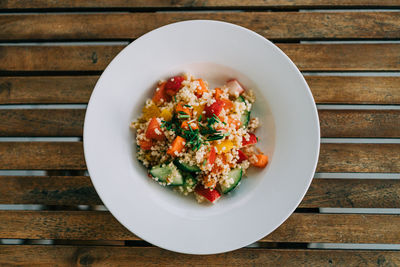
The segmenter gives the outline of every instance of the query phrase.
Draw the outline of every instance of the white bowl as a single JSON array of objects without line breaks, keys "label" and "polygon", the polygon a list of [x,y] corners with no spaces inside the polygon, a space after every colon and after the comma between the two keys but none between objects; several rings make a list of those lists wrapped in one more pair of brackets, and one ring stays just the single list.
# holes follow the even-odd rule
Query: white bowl
[{"label": "white bowl", "polygon": [[[97,83],[89,102],[84,125],[84,147],[86,163],[93,183],[102,201],[119,222],[136,235],[153,244],[172,251],[195,254],[212,254],[234,250],[255,242],[270,233],[286,220],[298,205],[309,187],[316,167],[319,151],[319,124],[316,106],[308,86],[300,72],[289,58],[276,46],[261,36],[245,28],[224,22],[198,20],[175,23],[154,30],[144,35],[125,48],[108,66]],[[257,98],[251,115],[260,117],[262,127],[256,131],[260,139],[259,147],[271,158],[267,168],[260,170],[252,170],[236,190],[213,205],[200,205],[192,198],[187,198],[160,186],[147,177],[146,169],[136,160],[134,135],[129,128],[130,122],[138,117],[146,99],[152,96],[157,81],[183,72],[189,72],[210,82],[212,86],[221,85],[229,78],[238,78],[246,87],[254,89]]]}]

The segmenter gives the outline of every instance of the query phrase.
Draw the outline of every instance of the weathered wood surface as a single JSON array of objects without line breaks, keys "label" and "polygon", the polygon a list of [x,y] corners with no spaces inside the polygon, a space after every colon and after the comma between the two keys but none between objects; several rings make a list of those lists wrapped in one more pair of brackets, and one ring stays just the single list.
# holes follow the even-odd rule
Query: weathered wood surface
[{"label": "weathered wood surface", "polygon": [[[99,76],[94,75],[92,76],[51,76],[31,77],[27,76],[17,77],[0,77],[0,104],[50,103],[87,103],[91,93]],[[305,76],[317,104],[333,104],[337,103],[342,104],[400,104],[400,77],[385,77],[380,76],[376,77],[354,76]]]},{"label": "weathered wood surface", "polygon": [[[86,169],[83,153],[82,142],[0,142],[0,169],[27,169],[38,170],[42,169],[49,170],[82,170]],[[391,173],[400,172],[400,144],[349,144],[323,143],[321,145],[319,161],[316,172],[356,172]]]},{"label": "weathered wood surface", "polygon": [[39,0],[22,1],[20,0],[9,1],[4,0],[0,2],[0,9],[38,9],[93,8],[97,9],[106,8],[133,8],[137,9],[158,8],[243,8],[255,8],[259,9],[264,8],[325,8],[372,7],[400,7],[400,2],[397,0],[267,0],[269,1],[261,0],[191,0],[88,0],[84,1],[76,0],[59,0],[55,1]]},{"label": "weathered wood surface", "polygon": [[273,12],[178,12],[152,13],[147,13],[69,14],[30,14],[4,15],[0,16],[0,40],[27,40],[32,39],[39,40],[54,39],[58,40],[71,39],[106,39],[121,40],[134,39],[156,28],[172,23],[187,20],[205,19],[229,22],[251,29],[269,39],[278,40],[333,39],[392,39],[400,37],[400,20],[398,19],[400,12]]},{"label": "weathered wood surface", "polygon": [[[30,177],[20,176],[0,176],[0,204],[33,204],[56,205],[68,206],[69,205],[98,205],[102,203],[92,185],[89,177],[81,176],[62,176],[40,177],[34,176]],[[305,197],[299,206],[301,208],[339,207],[346,208],[400,208],[400,180],[393,179],[314,179]]]},{"label": "weathered wood surface", "polygon": [[[300,70],[305,71],[400,71],[400,44],[395,43],[391,44],[386,43],[384,44],[277,44],[294,62]],[[78,46],[72,45],[70,46],[0,46],[0,71],[8,71],[6,72],[18,71],[102,71],[108,64],[124,47],[123,45],[111,45],[107,46],[97,45],[82,45]]]},{"label": "weathered wood surface", "polygon": [[[335,214],[294,213],[279,228],[269,235],[261,239],[261,241],[274,242],[322,242],[345,243],[387,243],[400,244],[400,233],[397,227],[400,223],[400,215]],[[138,240],[140,239],[123,227],[109,212],[98,211],[0,211],[0,238],[43,239],[64,239],[87,240]]]},{"label": "weathered wood surface", "polygon": [[[0,111],[0,136],[82,136],[85,110],[81,109],[5,109]],[[376,138],[384,137],[389,138],[400,137],[400,110],[319,110],[319,114],[321,131],[321,137],[353,137]]]},{"label": "weathered wood surface", "polygon": [[246,248],[222,254],[212,255],[189,255],[176,253],[153,247],[128,247],[106,246],[61,246],[15,245],[9,246],[0,244],[0,265],[32,266],[32,264],[43,266],[55,265],[60,267],[81,266],[131,266],[150,267],[163,266],[167,267],[184,266],[235,266],[239,267],[246,266],[297,266],[376,266],[396,266],[400,264],[400,252],[387,250],[382,251],[362,250],[339,250],[269,249],[256,249]]}]

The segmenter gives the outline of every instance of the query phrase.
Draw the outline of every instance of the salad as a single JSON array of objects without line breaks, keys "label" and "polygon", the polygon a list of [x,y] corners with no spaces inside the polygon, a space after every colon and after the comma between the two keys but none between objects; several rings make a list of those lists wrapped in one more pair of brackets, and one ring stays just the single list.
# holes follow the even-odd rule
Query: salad
[{"label": "salad", "polygon": [[256,146],[258,139],[254,132],[259,126],[259,119],[250,116],[255,97],[252,91],[247,89],[236,79],[229,80],[219,88],[210,88],[206,80],[194,77],[190,74],[184,74],[159,82],[152,98],[147,100],[143,108],[141,117],[131,123],[131,128],[136,129],[137,158],[148,170],[149,176],[163,186],[171,187],[184,195],[194,194],[199,202],[207,201],[214,203],[223,195],[228,193],[237,188],[250,165],[264,169],[268,163],[268,156],[262,153]]}]

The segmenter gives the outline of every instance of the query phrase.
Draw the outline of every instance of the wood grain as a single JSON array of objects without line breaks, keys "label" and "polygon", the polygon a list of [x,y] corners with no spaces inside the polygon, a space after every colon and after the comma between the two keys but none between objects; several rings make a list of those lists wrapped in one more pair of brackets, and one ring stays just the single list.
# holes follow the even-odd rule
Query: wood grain
[{"label": "wood grain", "polygon": [[400,110],[318,110],[319,116],[321,133],[321,137],[384,137],[388,138],[395,137],[400,137]]},{"label": "wood grain", "polygon": [[49,76],[35,77],[0,77],[0,104],[15,104],[38,103],[58,103],[62,104],[67,103],[87,103],[94,87],[99,76],[59,76],[55,77]]},{"label": "wood grain", "polygon": [[30,9],[85,8],[93,8],[97,9],[102,8],[177,8],[188,8],[192,7],[199,8],[283,8],[335,8],[341,7],[343,8],[350,7],[400,7],[399,0],[267,0],[269,1],[261,0],[191,0],[88,0],[84,1],[76,0],[59,0],[55,1],[41,0],[32,0],[28,1],[20,0],[2,0],[0,3],[0,9]]},{"label": "wood grain", "polygon": [[[39,170],[43,169],[48,170],[58,170],[62,169],[67,170],[82,170],[86,169],[81,142],[0,142],[0,169],[18,169]],[[400,144],[321,144],[320,152],[320,156],[317,168],[317,172],[354,172],[393,173],[400,172]]]},{"label": "wood grain", "polygon": [[[271,234],[261,239],[261,241],[274,242],[302,242],[306,243],[313,242],[354,243],[387,243],[400,244],[400,233],[397,228],[400,223],[400,215],[378,215],[356,214],[329,214],[295,213],[276,230]],[[0,238],[43,239],[64,239],[87,240],[139,240],[139,238],[131,233],[120,224],[116,220],[109,212],[97,211],[0,211]],[[157,222],[154,222],[154,227],[157,227]]]},{"label": "wood grain", "polygon": [[222,254],[212,255],[191,255],[175,253],[154,247],[126,247],[104,246],[55,246],[21,245],[0,245],[0,265],[32,266],[32,262],[40,266],[56,266],[60,267],[81,266],[131,266],[150,267],[163,266],[167,267],[184,266],[236,266],[240,267],[245,266],[339,266],[396,266],[400,264],[400,251],[344,250],[333,250],[267,249],[255,249],[245,248]]},{"label": "wood grain", "polygon": [[82,142],[0,142],[0,169],[29,169],[36,170],[40,169],[49,170],[57,169],[84,170],[86,167],[83,152]]},{"label": "wood grain", "polygon": [[[81,109],[6,109],[0,111],[0,136],[82,136],[85,110]],[[319,110],[319,114],[321,131],[321,137],[348,137],[381,138],[391,138],[400,137],[400,110]]]},{"label": "wood grain", "polygon": [[[55,205],[69,206],[70,205],[100,205],[102,203],[91,183],[89,177],[80,176],[62,177],[53,176],[49,177],[41,177],[35,176],[31,177],[19,176],[0,176],[0,204],[32,204]],[[391,179],[314,179],[307,193],[299,207],[304,208],[336,207],[349,208],[400,208],[400,180]]]},{"label": "wood grain", "polygon": [[85,116],[85,110],[79,109],[7,109],[1,110],[0,108],[0,136],[82,136],[83,132],[83,124]]},{"label": "wood grain", "polygon": [[316,103],[337,104],[400,104],[400,77],[388,77],[378,76],[374,77],[352,76],[305,76],[315,99]]},{"label": "wood grain", "polygon": [[[277,44],[294,62],[302,71],[400,71],[400,44]],[[102,45],[89,45],[76,46],[72,45],[69,46],[0,46],[0,71],[102,71],[108,64],[124,46],[120,45],[100,46]]]},{"label": "wood grain", "polygon": [[134,39],[154,29],[164,25],[180,21],[200,19],[218,20],[233,23],[251,29],[267,38],[276,40],[321,39],[330,39],[334,38],[341,39],[392,39],[400,37],[400,20],[398,19],[400,12],[324,12],[238,12],[177,12],[153,13],[83,14],[44,14],[4,15],[0,16],[0,40],[21,40],[38,39],[42,40],[51,39],[61,40],[70,39],[117,39],[121,40]]},{"label": "wood grain", "polygon": [[[97,74],[92,76],[54,76],[31,77],[27,76],[17,77],[0,77],[0,104],[50,103],[87,103],[98,78]],[[384,77],[380,76],[376,77],[352,76],[305,76],[314,96],[316,103],[323,104],[333,104],[337,103],[342,104],[400,104],[400,77]]]}]

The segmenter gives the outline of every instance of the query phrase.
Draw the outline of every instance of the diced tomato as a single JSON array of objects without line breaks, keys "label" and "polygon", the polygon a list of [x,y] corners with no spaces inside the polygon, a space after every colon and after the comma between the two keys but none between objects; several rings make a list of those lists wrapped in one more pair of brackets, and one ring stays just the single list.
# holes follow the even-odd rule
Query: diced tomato
[{"label": "diced tomato", "polygon": [[200,183],[195,187],[194,191],[198,194],[202,196],[212,203],[215,203],[221,196],[220,192],[216,189],[211,190],[213,189],[206,188]]},{"label": "diced tomato", "polygon": [[245,140],[247,139],[243,136],[242,141],[242,146],[245,146],[255,144],[257,143],[257,136],[256,138],[255,134],[251,133],[249,133],[249,140]]},{"label": "diced tomato", "polygon": [[237,97],[244,92],[244,88],[241,85],[236,79],[232,79],[232,80],[227,81],[226,85],[225,85],[228,89],[229,95]]},{"label": "diced tomato", "polygon": [[166,83],[165,87],[166,93],[167,95],[172,96],[176,94],[181,88],[182,86],[182,82],[186,79],[182,76],[177,76],[170,78]]},{"label": "diced tomato", "polygon": [[165,136],[160,126],[161,126],[157,119],[158,118],[153,117],[150,121],[145,134],[148,139],[160,140],[164,140]]},{"label": "diced tomato", "polygon": [[216,150],[214,146],[212,146],[210,151],[208,155],[207,162],[207,163],[212,165],[213,164],[214,164],[216,157]]},{"label": "diced tomato", "polygon": [[171,100],[171,98],[170,96],[166,94],[165,89],[166,82],[162,82],[164,83],[159,84],[156,90],[152,99],[156,104],[160,104],[164,101],[165,102],[167,102]]},{"label": "diced tomato", "polygon": [[209,106],[205,106],[204,110],[205,110],[206,113],[205,114],[206,117],[212,117],[214,113],[217,117],[219,115],[223,108],[225,104],[220,100],[216,100],[216,102],[215,102]]},{"label": "diced tomato", "polygon": [[258,161],[252,164],[254,166],[260,168],[265,168],[268,163],[268,156],[263,154],[260,154],[256,155],[256,156],[258,160]]},{"label": "diced tomato", "polygon": [[150,140],[140,140],[139,143],[140,148],[143,150],[150,150],[153,145],[153,142]]},{"label": "diced tomato", "polygon": [[240,150],[238,150],[238,154],[239,158],[237,162],[238,163],[240,163],[248,159],[248,157]]},{"label": "diced tomato", "polygon": [[[191,110],[182,103],[178,103],[176,107],[176,109],[175,107],[177,113],[183,115],[189,115],[190,117],[191,113]],[[182,114],[183,113],[185,114]]]},{"label": "diced tomato", "polygon": [[167,151],[167,155],[168,154],[174,157],[176,156],[175,152],[180,153],[183,149],[185,145],[185,139],[183,137],[179,136],[177,136],[174,140],[171,145]]},{"label": "diced tomato", "polygon": [[203,80],[201,79],[199,79],[195,80],[199,82],[199,86],[196,91],[195,93],[198,98],[199,98],[204,94],[202,93],[207,92],[207,88]]}]

